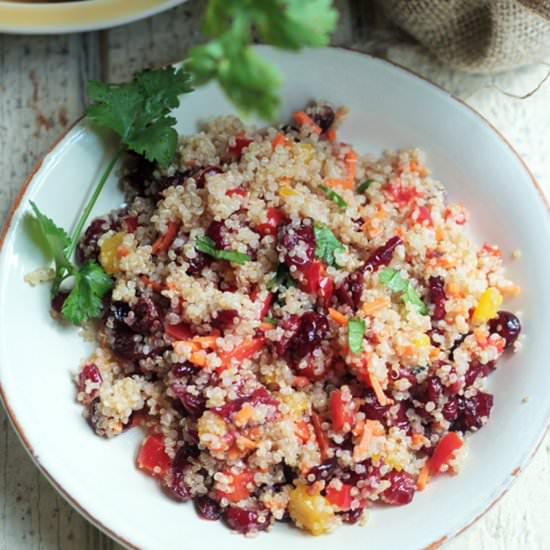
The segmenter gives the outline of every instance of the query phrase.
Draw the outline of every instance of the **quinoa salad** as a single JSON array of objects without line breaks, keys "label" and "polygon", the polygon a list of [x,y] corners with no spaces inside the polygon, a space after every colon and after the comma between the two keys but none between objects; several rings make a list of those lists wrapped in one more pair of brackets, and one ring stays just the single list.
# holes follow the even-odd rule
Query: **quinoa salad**
[{"label": "quinoa salad", "polygon": [[295,113],[287,125],[260,129],[247,127],[237,117],[225,116],[203,122],[196,135],[180,137],[176,162],[163,169],[135,155],[126,159],[120,177],[127,201],[123,207],[92,221],[76,249],[77,261],[96,260],[115,281],[94,334],[97,350],[82,362],[76,381],[84,414],[96,434],[110,439],[131,428],[143,430],[144,438],[136,458],[138,468],[156,479],[169,496],[179,502],[193,501],[200,518],[223,521],[233,530],[250,536],[269,529],[277,522],[287,522],[312,535],[326,534],[342,524],[366,523],[370,511],[411,503],[417,491],[427,491],[439,476],[457,474],[466,456],[469,437],[489,420],[494,399],[485,386],[501,355],[519,350],[521,325],[518,315],[502,308],[503,301],[520,293],[519,287],[506,278],[498,245],[474,243],[467,232],[468,215],[463,205],[449,203],[442,185],[431,177],[420,150],[387,151],[379,157],[363,155],[339,139],[338,126],[347,113],[326,103],[314,103]]}]

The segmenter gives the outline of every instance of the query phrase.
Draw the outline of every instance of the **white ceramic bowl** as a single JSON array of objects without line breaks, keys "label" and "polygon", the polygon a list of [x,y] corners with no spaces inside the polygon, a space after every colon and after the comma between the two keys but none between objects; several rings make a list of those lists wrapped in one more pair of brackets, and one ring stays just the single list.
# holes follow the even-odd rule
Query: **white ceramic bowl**
[{"label": "white ceramic bowl", "polygon": [[28,0],[12,1],[0,1],[0,32],[24,34],[55,34],[69,32],[78,32],[96,30],[128,23],[155,14],[184,2],[186,0],[73,0],[51,3],[36,3]]},{"label": "white ceramic bowl", "polygon": [[[407,507],[373,509],[367,527],[345,527],[329,536],[314,539],[284,525],[251,540],[230,533],[220,524],[198,520],[191,504],[178,504],[165,497],[155,482],[135,470],[134,461],[141,434],[135,429],[109,442],[94,436],[81,415],[71,378],[81,358],[89,351],[74,329],[58,326],[48,316],[48,288],[29,288],[22,277],[43,263],[26,233],[24,218],[30,198],[57,221],[69,228],[107,157],[110,142],[81,122],[68,132],[46,157],[25,186],[4,229],[0,268],[0,388],[7,411],[30,454],[53,483],[82,513],[120,541],[145,549],[220,548],[224,550],[370,548],[381,550],[416,550],[455,535],[498,499],[528,461],[545,431],[550,413],[550,370],[546,364],[550,355],[550,293],[548,289],[550,226],[548,207],[526,167],[503,138],[476,113],[435,86],[400,68],[362,54],[330,48],[291,56],[263,47],[260,52],[281,68],[285,77],[282,118],[311,98],[324,98],[351,107],[351,114],[339,134],[362,152],[413,146],[424,148],[434,175],[445,183],[451,197],[463,201],[472,214],[474,230],[484,241],[500,243],[506,258],[515,248],[524,251],[521,261],[507,262],[511,276],[526,290],[510,307],[524,311],[525,348],[518,354],[504,359],[489,383],[496,399],[489,425],[468,440],[469,458],[459,477],[440,476]],[[198,119],[233,111],[230,105],[214,85],[185,97],[177,115],[179,131],[193,132]],[[99,215],[122,201],[112,177],[94,212]]]}]

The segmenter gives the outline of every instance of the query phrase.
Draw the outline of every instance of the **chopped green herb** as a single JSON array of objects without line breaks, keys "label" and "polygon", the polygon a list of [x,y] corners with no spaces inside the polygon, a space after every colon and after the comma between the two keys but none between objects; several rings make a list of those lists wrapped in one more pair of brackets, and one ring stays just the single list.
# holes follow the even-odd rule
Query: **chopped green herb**
[{"label": "chopped green herb", "polygon": [[279,287],[287,288],[292,287],[297,287],[296,283],[290,274],[288,267],[284,263],[279,263],[277,267],[276,273],[274,277],[266,284],[266,288],[269,290]]},{"label": "chopped green herb", "polygon": [[401,299],[403,302],[418,306],[418,312],[423,315],[428,315],[428,309],[409,280],[403,278],[397,270],[387,267],[379,273],[379,281],[386,286],[393,292],[397,292],[401,293]]},{"label": "chopped green herb", "polygon": [[363,340],[365,332],[365,323],[363,319],[359,318],[352,318],[348,320],[348,345],[351,352],[355,354],[361,353],[363,350]]},{"label": "chopped green herb", "polygon": [[216,250],[214,241],[207,236],[201,236],[196,241],[196,249],[219,260],[226,260],[237,264],[242,265],[251,260],[249,255],[235,251],[227,250]]},{"label": "chopped green herb", "polygon": [[275,117],[279,104],[280,73],[270,64],[260,58],[250,46],[256,33],[263,42],[281,48],[295,51],[305,47],[315,47],[327,45],[337,20],[337,13],[330,0],[227,0],[209,0],[203,30],[212,40],[206,44],[192,48],[185,66],[193,75],[195,84],[201,85],[216,79],[223,90],[243,113],[258,113],[263,118],[271,119]]},{"label": "chopped green herb", "polygon": [[315,242],[316,240],[315,256],[331,266],[336,265],[335,256],[335,251],[345,251],[344,247],[336,237],[329,227],[325,225],[315,223],[314,226]]},{"label": "chopped green herb", "polygon": [[331,189],[323,185],[320,185],[319,188],[327,197],[335,203],[342,209],[346,209],[348,205],[343,198]]},{"label": "chopped green herb", "polygon": [[274,325],[272,326],[277,326],[278,322],[277,320],[271,317],[266,317],[263,319],[263,323],[264,322]]},{"label": "chopped green herb", "polygon": [[369,187],[373,182],[373,180],[369,179],[367,179],[358,186],[356,190],[359,193],[364,193]]}]

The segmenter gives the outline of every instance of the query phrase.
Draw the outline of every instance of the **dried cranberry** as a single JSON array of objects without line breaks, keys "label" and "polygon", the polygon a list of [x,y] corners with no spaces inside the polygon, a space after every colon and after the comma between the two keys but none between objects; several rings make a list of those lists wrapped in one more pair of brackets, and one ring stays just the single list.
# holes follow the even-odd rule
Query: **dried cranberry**
[{"label": "dried cranberry", "polygon": [[447,402],[442,409],[442,414],[444,418],[448,421],[452,423],[458,418],[460,410],[460,401],[458,397],[450,397]]},{"label": "dried cranberry", "polygon": [[144,335],[149,335],[157,332],[163,330],[163,326],[158,308],[157,306],[151,298],[147,296],[141,296],[137,303],[132,309],[133,315],[126,316],[125,323],[135,332]]},{"label": "dried cranberry", "polygon": [[194,498],[194,501],[197,513],[202,519],[213,521],[218,520],[221,516],[221,510],[219,505],[217,502],[205,495]]},{"label": "dried cranberry", "polygon": [[260,517],[258,512],[254,510],[243,509],[238,507],[230,506],[225,510],[225,520],[230,528],[240,533],[244,534],[257,531],[265,530],[269,525],[269,520],[267,519],[263,522],[258,521]]},{"label": "dried cranberry", "polygon": [[336,470],[338,464],[336,459],[330,459],[325,461],[317,466],[311,468],[307,473],[305,477],[310,482],[310,476],[314,476],[314,481],[321,481],[319,480],[329,481],[332,477]]},{"label": "dried cranberry", "polygon": [[355,509],[348,511],[342,514],[342,521],[347,524],[352,525],[356,524],[360,520],[362,516],[364,511],[364,507],[360,507]]},{"label": "dried cranberry", "polygon": [[191,171],[188,170],[183,172],[177,170],[173,175],[169,176],[165,176],[161,178],[158,184],[159,190],[160,192],[170,187],[174,187],[179,185],[183,185],[185,179],[191,175]]},{"label": "dried cranberry", "polygon": [[474,397],[464,399],[462,406],[462,410],[456,422],[457,428],[463,431],[470,430],[480,429],[484,423],[483,418],[488,418],[490,415],[494,400],[492,395],[482,392],[478,392]]},{"label": "dried cranberry", "polygon": [[468,370],[465,375],[465,384],[467,387],[472,385],[476,380],[479,376],[486,377],[493,368],[495,364],[494,361],[484,364],[481,363],[477,360],[473,360],[470,364]]},{"label": "dried cranberry", "polygon": [[132,361],[136,361],[142,358],[142,354],[140,350],[140,345],[136,338],[136,334],[129,329],[123,326],[119,326],[115,328],[113,336],[113,341],[111,346],[114,354],[123,360]]},{"label": "dried cranberry", "polygon": [[51,306],[52,310],[58,314],[61,314],[63,306],[69,294],[68,292],[59,291],[51,300]]},{"label": "dried cranberry", "polygon": [[353,309],[358,309],[360,305],[363,290],[364,280],[364,275],[362,271],[358,270],[347,276],[341,284],[337,287],[335,292],[337,297],[340,302],[349,306]]},{"label": "dried cranberry", "polygon": [[99,247],[98,242],[101,236],[108,231],[115,228],[117,225],[105,218],[96,218],[91,222],[78,244],[75,251],[75,257],[77,262],[81,264],[89,260],[97,260],[99,253]]},{"label": "dried cranberry", "polygon": [[496,333],[506,340],[505,348],[512,346],[517,339],[522,329],[521,324],[517,316],[510,312],[504,311],[499,311],[496,318],[492,319],[489,323],[489,328],[492,333]]},{"label": "dried cranberry", "polygon": [[197,395],[189,391],[186,386],[179,384],[174,384],[171,389],[179,399],[185,409],[192,418],[199,418],[204,412],[206,402],[204,397],[200,391]]},{"label": "dried cranberry", "polygon": [[314,259],[315,245],[315,236],[313,226],[310,219],[308,224],[303,222],[299,225],[287,224],[281,226],[278,232],[278,250],[283,253],[284,259],[284,263],[288,266],[295,266],[299,269],[309,264]]},{"label": "dried cranberry", "polygon": [[470,333],[465,333],[467,334],[463,334],[456,339],[451,346],[450,350],[449,351],[449,358],[451,361],[454,360],[454,353],[457,348],[463,343],[466,338]]},{"label": "dried cranberry", "polygon": [[128,183],[134,190],[140,194],[144,194],[147,184],[152,178],[155,167],[155,164],[146,159],[142,156],[135,153],[128,153],[126,160],[128,165],[127,168],[127,172],[125,178]]},{"label": "dried cranberry", "polygon": [[301,315],[299,326],[288,347],[288,351],[294,360],[298,361],[316,349],[320,347],[321,343],[325,338],[329,329],[329,325],[326,316],[314,311],[308,311]]},{"label": "dried cranberry", "polygon": [[229,419],[231,415],[240,410],[242,406],[245,402],[254,407],[261,404],[273,407],[274,410],[272,414],[267,414],[267,419],[274,418],[278,412],[279,401],[274,398],[269,391],[263,387],[259,387],[249,395],[243,396],[228,402],[222,406],[213,408],[210,410],[225,419]]},{"label": "dried cranberry", "polygon": [[102,381],[102,377],[100,372],[98,368],[95,364],[91,363],[83,367],[79,374],[79,391],[83,392],[86,388],[86,384],[88,381],[94,384],[100,384]]},{"label": "dried cranberry", "polygon": [[367,419],[381,421],[379,422],[384,422],[386,413],[389,407],[380,405],[377,398],[373,391],[369,389],[365,394],[365,402],[361,407],[361,411],[365,413]]},{"label": "dried cranberry", "polygon": [[413,476],[406,472],[398,472],[394,470],[385,475],[383,479],[389,481],[390,485],[381,495],[383,501],[389,504],[396,505],[404,505],[410,503],[413,499],[415,491],[415,481]]},{"label": "dried cranberry", "polygon": [[195,180],[197,188],[204,188],[206,181],[206,176],[215,174],[224,173],[221,167],[213,165],[206,165],[208,166],[198,168],[192,175]]},{"label": "dried cranberry", "polygon": [[195,276],[200,275],[202,271],[205,267],[211,263],[212,258],[204,253],[196,250],[196,256],[193,258],[186,258],[188,265],[186,272],[189,275]]},{"label": "dried cranberry", "polygon": [[176,364],[172,367],[171,371],[174,376],[178,378],[191,375],[197,372],[197,368],[192,363],[188,362],[183,362],[185,363],[180,363]]},{"label": "dried cranberry", "polygon": [[211,320],[211,324],[214,328],[222,330],[235,326],[234,321],[236,319],[239,317],[238,311],[233,309],[226,309],[224,310],[219,310],[216,316]]},{"label": "dried cranberry", "polygon": [[[397,406],[396,412],[390,412],[388,420],[390,425],[398,428],[402,430],[408,434],[412,429],[410,423],[406,414],[407,409],[410,407],[410,403],[405,401],[398,401]],[[390,410],[391,411],[395,407],[391,407]]]},{"label": "dried cranberry", "polygon": [[443,390],[443,386],[440,380],[437,376],[431,376],[414,392],[414,396],[417,400],[425,403],[431,401],[437,404],[438,400],[441,395]]},{"label": "dried cranberry", "polygon": [[286,334],[282,337],[280,341],[275,344],[275,350],[278,355],[281,356],[285,355],[294,337],[300,326],[301,320],[299,316],[295,314],[290,314],[286,319],[281,322],[280,327],[284,330]]},{"label": "dried cranberry", "polygon": [[212,221],[207,229],[206,234],[214,243],[216,249],[221,250],[227,249],[229,246],[229,242],[228,238],[229,230],[223,221]]},{"label": "dried cranberry", "polygon": [[175,497],[181,500],[186,501],[191,498],[191,493],[185,482],[184,478],[186,471],[191,467],[190,457],[193,457],[196,453],[190,445],[184,445],[178,449],[172,464],[172,478],[170,487]]},{"label": "dried cranberry", "polygon": [[387,266],[391,262],[395,248],[403,242],[399,236],[394,236],[388,240],[385,244],[377,248],[369,257],[366,262],[365,267],[366,269],[370,268],[373,272],[382,266]]},{"label": "dried cranberry", "polygon": [[442,277],[436,276],[431,276],[429,279],[429,289],[431,302],[434,304],[434,309],[432,315],[432,320],[442,320],[445,316],[445,304],[446,296],[444,288],[444,281]]},{"label": "dried cranberry", "polygon": [[326,105],[321,105],[311,116],[312,120],[318,125],[323,133],[330,128],[333,124],[335,120],[335,112],[330,106]]},{"label": "dried cranberry", "polygon": [[444,336],[444,331],[438,327],[433,327],[428,331],[427,332],[428,337],[429,335],[431,345],[438,348],[442,345],[440,340],[438,337],[437,341],[434,337],[435,335],[442,337]]},{"label": "dried cranberry", "polygon": [[97,412],[97,408],[100,402],[100,398],[96,398],[91,401],[88,407],[88,414],[87,421],[94,431],[98,432],[97,425],[100,419],[100,415]]}]

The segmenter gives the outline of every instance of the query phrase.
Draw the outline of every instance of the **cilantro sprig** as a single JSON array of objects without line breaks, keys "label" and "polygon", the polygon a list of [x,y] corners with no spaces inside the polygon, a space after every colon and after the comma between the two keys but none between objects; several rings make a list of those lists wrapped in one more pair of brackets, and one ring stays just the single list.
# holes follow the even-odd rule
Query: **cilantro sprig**
[{"label": "cilantro sprig", "polygon": [[365,331],[365,321],[360,318],[352,318],[348,320],[348,345],[350,350],[353,354],[357,354],[363,352],[363,342]]},{"label": "cilantro sprig", "polygon": [[204,34],[211,39],[209,43],[191,49],[185,66],[191,73],[197,86],[216,79],[221,87],[234,104],[245,114],[256,113],[262,117],[271,120],[275,117],[279,104],[279,90],[281,79],[279,72],[258,56],[251,47],[255,32],[261,41],[279,48],[296,51],[304,47],[317,47],[327,45],[337,20],[337,12],[332,6],[332,0],[209,0],[203,27]]},{"label": "cilantro sprig", "polygon": [[119,159],[125,151],[131,150],[160,165],[167,165],[174,159],[177,143],[177,133],[173,127],[177,121],[168,114],[179,105],[179,95],[192,91],[190,84],[190,75],[182,69],[176,70],[172,66],[164,69],[139,72],[132,81],[124,84],[111,84],[94,81],[89,82],[88,92],[91,102],[86,111],[88,118],[99,125],[112,130],[120,136],[120,143],[94,189],[70,236],[66,231],[40,211],[35,204],[31,203],[35,224],[42,239],[41,246],[55,265],[55,275],[51,290],[53,297],[59,292],[62,284],[68,279],[72,279],[72,287],[62,307],[62,314],[65,319],[75,324],[100,315],[102,307],[101,299],[112,288],[113,281],[98,263],[92,261],[80,266],[73,262],[72,258],[84,227],[101,192]]},{"label": "cilantro sprig", "polygon": [[243,266],[246,262],[251,260],[251,257],[246,254],[240,252],[229,250],[222,250],[216,249],[214,241],[209,236],[201,236],[196,241],[195,245],[196,249],[218,260],[226,260]]},{"label": "cilantro sprig", "polygon": [[401,295],[401,299],[404,303],[408,303],[417,306],[420,314],[424,315],[428,315],[428,308],[421,299],[410,281],[402,277],[398,271],[392,268],[386,267],[379,273],[379,282],[385,285],[390,291],[402,294]]},{"label": "cilantro sprig", "polygon": [[315,252],[315,256],[331,266],[336,266],[335,252],[344,251],[345,249],[342,243],[337,238],[328,226],[316,223],[314,225],[314,232],[316,245]]},{"label": "cilantro sprig", "polygon": [[343,210],[347,209],[348,204],[346,202],[340,195],[328,187],[324,185],[319,185],[319,189],[332,201]]},{"label": "cilantro sprig", "polygon": [[296,287],[297,285],[290,273],[289,269],[287,265],[283,263],[279,263],[276,272],[274,276],[271,280],[267,282],[266,287],[269,290],[280,288],[285,288]]}]

